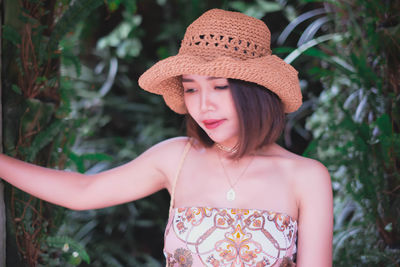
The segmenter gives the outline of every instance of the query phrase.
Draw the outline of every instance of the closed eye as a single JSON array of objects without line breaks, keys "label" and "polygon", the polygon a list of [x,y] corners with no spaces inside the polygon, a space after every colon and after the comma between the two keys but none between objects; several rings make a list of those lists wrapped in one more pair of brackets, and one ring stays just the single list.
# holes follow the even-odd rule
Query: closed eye
[{"label": "closed eye", "polygon": [[183,91],[186,93],[191,93],[195,92],[195,89],[191,88],[188,88]]},{"label": "closed eye", "polygon": [[230,88],[229,87],[229,85],[224,85],[226,86],[215,86],[215,89],[222,90]]}]

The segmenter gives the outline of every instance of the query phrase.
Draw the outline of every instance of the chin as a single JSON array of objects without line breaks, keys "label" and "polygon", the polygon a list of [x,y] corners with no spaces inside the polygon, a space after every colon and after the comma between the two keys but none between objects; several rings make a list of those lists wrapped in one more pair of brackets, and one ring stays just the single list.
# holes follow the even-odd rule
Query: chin
[{"label": "chin", "polygon": [[238,139],[237,136],[233,137],[234,136],[229,136],[223,135],[225,136],[219,135],[209,135],[210,138],[216,143],[224,144],[229,143],[236,144]]}]

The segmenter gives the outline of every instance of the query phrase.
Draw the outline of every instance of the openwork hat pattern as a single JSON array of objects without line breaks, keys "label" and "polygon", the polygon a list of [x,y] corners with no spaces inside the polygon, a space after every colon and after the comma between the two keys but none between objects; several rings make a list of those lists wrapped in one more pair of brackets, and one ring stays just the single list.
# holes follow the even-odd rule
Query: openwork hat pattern
[{"label": "openwork hat pattern", "polygon": [[178,54],[187,54],[202,57],[207,60],[212,60],[220,56],[227,56],[243,60],[269,55],[271,54],[270,45],[270,31],[263,22],[257,19],[240,14],[242,13],[229,12],[221,10],[213,10],[206,13],[187,28],[187,29]]},{"label": "openwork hat pattern", "polygon": [[187,112],[183,99],[183,89],[181,81],[181,74],[191,74],[238,79],[259,84],[267,88],[277,94],[283,102],[285,113],[293,112],[298,109],[302,102],[302,97],[296,70],[277,56],[271,55],[270,44],[270,31],[264,22],[237,12],[233,12],[216,9],[212,9],[206,12],[191,24],[187,29],[178,54],[160,61],[144,73],[139,79],[139,84],[143,89],[163,96],[166,103],[175,112],[183,114]]}]

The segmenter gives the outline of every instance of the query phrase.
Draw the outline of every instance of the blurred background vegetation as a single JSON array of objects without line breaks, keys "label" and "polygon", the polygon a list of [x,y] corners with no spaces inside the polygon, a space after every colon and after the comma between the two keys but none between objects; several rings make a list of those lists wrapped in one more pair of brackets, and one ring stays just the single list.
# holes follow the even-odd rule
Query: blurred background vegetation
[{"label": "blurred background vegetation", "polygon": [[[400,266],[400,82],[400,0],[343,0],[335,1],[297,0],[208,1],[186,0],[3,0],[2,5],[2,72],[4,125],[3,145],[5,153],[39,165],[88,173],[95,173],[127,162],[155,143],[167,138],[185,134],[182,119],[167,108],[160,97],[145,92],[138,87],[137,79],[146,69],[160,59],[176,54],[185,29],[194,19],[210,8],[222,8],[245,13],[264,20],[271,30],[273,51],[299,71],[304,100],[301,109],[288,116],[285,131],[279,143],[291,151],[318,159],[328,167],[333,180],[335,221],[334,230],[334,266]],[[105,209],[75,212],[36,199],[8,185],[5,198],[7,205],[7,266],[163,266],[163,233],[168,213],[169,195],[164,191],[135,202]]]}]

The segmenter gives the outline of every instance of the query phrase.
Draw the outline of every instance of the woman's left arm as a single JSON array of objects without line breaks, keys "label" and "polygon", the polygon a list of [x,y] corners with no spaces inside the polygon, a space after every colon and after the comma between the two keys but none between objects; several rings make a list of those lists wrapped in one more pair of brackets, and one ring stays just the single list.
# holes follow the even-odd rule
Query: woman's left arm
[{"label": "woman's left arm", "polygon": [[296,181],[296,193],[298,197],[299,213],[298,220],[297,267],[332,267],[332,246],[333,224],[333,200],[331,182],[330,176],[325,166],[317,161],[311,160],[306,160],[306,166],[302,166],[301,174]]}]

